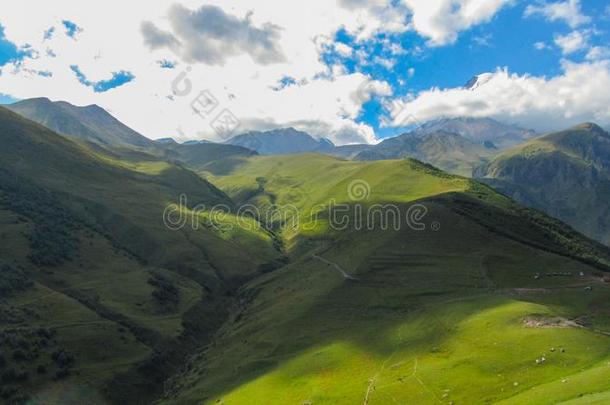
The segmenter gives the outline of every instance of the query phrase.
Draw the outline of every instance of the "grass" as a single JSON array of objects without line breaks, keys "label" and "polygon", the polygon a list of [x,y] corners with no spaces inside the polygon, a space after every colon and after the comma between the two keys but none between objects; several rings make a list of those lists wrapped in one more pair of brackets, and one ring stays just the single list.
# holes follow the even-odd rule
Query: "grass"
[{"label": "grass", "polygon": [[[0,332],[16,336],[2,341],[2,350],[25,346],[33,356],[27,361],[9,358],[8,366],[29,372],[29,380],[9,383],[28,392],[36,399],[62,403],[71,398],[120,403],[142,402],[251,404],[256,403],[492,403],[496,402],[533,403],[605,399],[609,356],[609,287],[599,277],[610,256],[607,250],[538,212],[526,210],[485,186],[412,160],[355,162],[317,155],[237,158],[203,165],[200,172],[208,182],[180,165],[133,156],[128,161],[86,148],[0,109],[1,169],[16,180],[0,179],[0,202],[28,192],[28,204],[21,210],[7,203],[0,211],[0,254],[35,283],[28,289],[0,298]],[[351,207],[393,204],[404,214],[415,202],[426,207],[422,231],[402,225],[399,229],[329,229],[329,208],[332,201]],[[44,242],[49,236],[39,214],[49,212],[75,245],[64,252],[53,244],[41,247],[59,250],[56,266],[38,265],[31,261],[33,232]],[[185,213],[192,213],[198,204],[228,206],[228,213],[219,217],[205,210],[197,216],[200,227],[169,231],[162,222],[163,209],[184,193],[189,198]],[[292,205],[304,220],[296,227],[277,221],[262,227],[258,218],[237,216],[239,206],[250,203],[262,212]],[[75,357],[59,380],[52,374],[66,369],[53,353],[61,348]],[[367,186],[366,198],[356,201],[347,191],[356,180]],[[39,328],[50,328],[53,336],[42,343]],[[39,364],[48,366],[50,373],[37,374]],[[545,276],[557,270],[571,275]],[[348,215],[353,225],[355,210]]]},{"label": "grass", "polygon": [[[299,230],[281,235],[294,241],[294,263],[246,284],[240,295],[249,303],[233,309],[232,320],[223,326],[208,349],[193,357],[184,372],[176,376],[166,398],[167,403],[329,403],[491,403],[513,400],[517,403],[551,403],[605,390],[599,380],[573,385],[560,381],[598,367],[609,359],[608,337],[602,333],[609,317],[602,303],[610,289],[597,278],[600,270],[568,255],[565,246],[596,246],[534,213],[521,212],[510,200],[461,177],[448,176],[411,161],[357,163],[312,155],[283,158],[257,157],[244,161],[231,173],[209,179],[240,202],[266,205],[272,197],[277,205],[292,199],[295,188],[301,191],[297,206],[303,210],[332,198],[347,202],[345,187],[356,178],[371,181],[371,200],[393,202],[404,209],[412,200],[425,204],[429,211],[426,221],[437,220],[441,230],[353,231],[308,234]],[[525,323],[528,319],[580,319],[584,315],[590,315],[583,327],[532,327]],[[358,279],[347,280],[331,266],[322,264],[310,255],[313,250]],[[546,385],[571,386],[571,390],[535,394]],[[573,275],[535,278],[536,273],[568,272]],[[260,176],[267,178],[263,191],[253,192]],[[535,402],[538,394],[551,399]],[[531,225],[534,217],[541,227]],[[501,217],[513,218],[505,224]],[[535,363],[544,356],[545,363]]]},{"label": "grass", "polygon": [[[96,396],[129,403],[127,389],[110,385],[120,376],[135,383],[142,363],[155,362],[160,375],[171,372],[171,361],[180,362],[180,350],[198,346],[213,327],[213,317],[222,318],[222,312],[210,317],[201,325],[192,321],[208,311],[207,302],[222,302],[236,285],[260,273],[260,266],[281,257],[267,232],[237,226],[229,229],[204,226],[173,231],[163,225],[163,211],[169,203],[177,203],[181,193],[188,195],[190,206],[223,204],[232,209],[234,204],[223,192],[181,166],[143,156],[126,160],[70,141],[43,127],[0,108],[0,202],[0,256],[35,281],[34,288],[0,297],[0,334],[7,333],[13,336],[10,342],[0,342],[0,351],[11,357],[15,338],[27,346],[28,361],[9,361],[6,370],[13,369],[28,374],[25,381],[5,381],[7,389],[19,389],[32,396],[60,385],[94,391]],[[33,241],[39,241],[42,256],[58,251],[54,266],[32,262]],[[53,351],[67,350],[75,360],[62,369],[52,357]],[[155,294],[157,288],[149,282],[154,275],[160,275],[171,294]],[[42,343],[35,333],[38,328],[47,328],[56,334],[52,343]],[[150,395],[162,386],[150,380],[151,388],[140,389]],[[70,249],[65,249],[55,236],[65,236],[71,243]],[[169,360],[160,360],[159,356],[168,352],[175,353]],[[3,400],[18,397],[7,391]],[[46,372],[38,374],[37,366],[46,366]],[[226,221],[235,222],[234,212]],[[54,375],[62,371],[61,379]]]}]

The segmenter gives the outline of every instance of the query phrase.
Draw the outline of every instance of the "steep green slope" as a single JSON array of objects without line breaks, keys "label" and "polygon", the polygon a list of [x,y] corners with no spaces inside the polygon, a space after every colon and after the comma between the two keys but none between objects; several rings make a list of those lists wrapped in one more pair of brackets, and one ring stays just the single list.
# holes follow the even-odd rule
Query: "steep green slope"
[{"label": "steep green slope", "polygon": [[477,170],[476,175],[485,182],[525,204],[539,209],[566,222],[581,232],[606,244],[610,243],[610,135],[594,124],[583,124],[571,129],[543,136],[502,154]]},{"label": "steep green slope", "polygon": [[[342,404],[433,403],[553,403],[607,391],[610,319],[608,315],[609,287],[600,279],[610,260],[608,249],[577,234],[570,228],[535,211],[524,209],[491,189],[464,178],[452,176],[415,161],[352,162],[316,155],[287,157],[257,157],[243,160],[209,178],[239,202],[251,204],[264,213],[268,207],[294,206],[302,219],[295,228],[288,222],[275,224],[294,260],[286,266],[250,282],[241,289],[230,318],[215,335],[211,344],[190,360],[166,391],[165,403],[281,404],[286,403]],[[415,206],[419,207],[411,227],[404,220],[399,227],[363,226],[361,213],[377,204],[393,204],[403,215]],[[338,210],[350,220],[347,227],[333,230],[329,223]],[[355,192],[356,183],[366,192]]]},{"label": "steep green slope", "polygon": [[[108,400],[123,403],[153,398],[161,388],[159,383],[169,376],[189,351],[203,343],[225,316],[223,307],[237,285],[262,273],[260,268],[282,256],[273,246],[273,238],[264,230],[239,226],[219,228],[210,225],[205,213],[197,214],[199,229],[192,228],[190,222],[176,231],[164,226],[164,211],[168,204],[177,203],[182,193],[189,197],[183,213],[201,203],[207,208],[219,203],[232,210],[234,204],[223,192],[184,168],[160,161],[125,162],[75,143],[4,108],[0,108],[0,290],[0,374],[3,384],[0,394],[4,399],[17,401],[23,393],[40,400],[62,403],[66,395],[92,403]],[[234,224],[233,214],[228,214],[223,221]]]}]

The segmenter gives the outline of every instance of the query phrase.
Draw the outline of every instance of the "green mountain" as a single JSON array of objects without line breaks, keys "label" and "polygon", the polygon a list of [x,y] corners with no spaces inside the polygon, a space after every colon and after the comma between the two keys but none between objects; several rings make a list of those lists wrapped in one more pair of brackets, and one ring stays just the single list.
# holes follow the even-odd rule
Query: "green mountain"
[{"label": "green mountain", "polygon": [[39,123],[57,132],[77,139],[113,147],[149,147],[153,145],[152,141],[123,124],[101,107],[94,105],[79,107],[63,101],[52,102],[47,98],[34,98],[17,102],[5,107],[29,119]]},{"label": "green mountain", "polygon": [[501,154],[488,164],[478,169],[476,175],[490,185],[523,203],[541,210],[564,221],[586,235],[608,244],[610,239],[610,135],[597,125],[586,123],[564,131],[548,134]]},{"label": "green mountain", "polygon": [[[71,140],[0,107],[0,315],[0,396],[5,402],[62,403],[222,403],[231,404],[340,403],[558,403],[571,400],[590,402],[607,398],[610,354],[610,286],[602,280],[610,266],[610,250],[537,211],[527,209],[476,181],[448,174],[416,160],[351,161],[317,154],[281,156],[235,156],[206,163],[197,173],[139,150],[128,155]],[[172,206],[184,195],[184,205]]]},{"label": "green mountain", "polygon": [[[375,404],[398,403],[557,403],[580,397],[585,400],[608,397],[609,322],[607,300],[610,289],[601,279],[610,257],[606,248],[583,237],[570,228],[538,212],[526,209],[483,185],[412,160],[357,162],[316,155],[302,155],[287,157],[256,157],[243,159],[230,170],[209,178],[238,203],[257,207],[261,215],[282,208],[302,218],[296,226],[287,215],[272,223],[292,260],[286,266],[244,284],[226,322],[206,348],[197,353],[169,383],[162,403],[216,403],[237,404],[302,403]],[[362,222],[379,204],[405,215],[417,208],[412,216],[422,226],[406,226],[404,215],[400,227],[383,227],[383,222]]]},{"label": "green mountain", "polygon": [[145,137],[123,124],[102,108],[96,105],[78,107],[64,101],[53,102],[46,98],[34,98],[25,100],[6,106],[11,110],[54,131],[80,142],[89,143],[88,147],[116,159],[136,162],[145,160],[152,161],[163,160],[177,163],[198,170],[213,161],[256,154],[251,150],[237,146],[205,142],[190,142],[179,144],[170,138],[154,141]]},{"label": "green mountain", "polygon": [[[52,403],[62,403],[67,396],[78,402],[100,403],[104,397],[118,403],[145,401],[161,393],[159,384],[181,366],[187,353],[205,342],[224,317],[224,305],[236,287],[259,273],[283,256],[273,247],[273,237],[266,231],[232,226],[234,203],[221,191],[189,170],[163,161],[124,161],[85,147],[4,108],[0,108],[0,288],[0,397],[17,403],[26,394],[31,398]],[[165,225],[164,216],[169,203],[178,203],[181,193],[189,197],[183,207],[176,207],[189,222],[174,231]],[[201,204],[210,207],[221,204],[230,212],[223,217],[228,226],[213,226],[206,215],[194,208]]]},{"label": "green mountain", "polygon": [[396,159],[409,157],[424,161],[449,172],[466,176],[471,176],[473,168],[482,164],[496,152],[494,148],[487,148],[470,140],[459,134],[442,130],[430,132],[423,132],[417,131],[404,134],[394,138],[387,139],[372,148],[364,150],[356,155],[353,159],[360,160],[373,160]]}]

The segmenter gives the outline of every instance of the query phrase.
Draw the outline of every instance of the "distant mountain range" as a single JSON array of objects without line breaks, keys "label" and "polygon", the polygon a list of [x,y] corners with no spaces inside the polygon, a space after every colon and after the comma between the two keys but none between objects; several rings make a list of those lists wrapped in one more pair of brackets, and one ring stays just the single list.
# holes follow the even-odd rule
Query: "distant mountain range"
[{"label": "distant mountain range", "polygon": [[476,177],[522,203],[542,210],[551,215],[564,221],[585,234],[607,244],[610,244],[610,134],[595,124],[585,123],[567,130],[545,135],[506,151],[475,171]]},{"label": "distant mountain range", "polygon": [[438,167],[449,172],[466,176],[470,176],[474,167],[482,164],[495,153],[495,149],[490,149],[473,142],[458,134],[441,130],[430,132],[421,132],[404,134],[397,137],[388,139],[373,147],[358,153],[353,159],[358,160],[375,160],[398,159],[408,157],[415,158]]},{"label": "distant mountain range", "polygon": [[491,118],[459,117],[461,118],[448,118],[436,120],[425,123],[414,132],[427,133],[435,132],[440,130],[457,134],[475,143],[483,145],[489,148],[503,149],[517,145],[538,135],[535,131],[527,129],[514,125],[505,124]]},{"label": "distant mountain range", "polygon": [[113,153],[133,154],[132,149],[127,152],[120,150],[136,148],[143,152],[173,160],[199,170],[211,161],[237,156],[248,156],[252,154],[275,155],[306,153],[320,153],[356,160],[380,160],[413,157],[457,174],[470,176],[473,168],[483,164],[499,150],[518,144],[534,136],[534,131],[504,124],[489,118],[455,118],[438,120],[426,123],[416,130],[396,137],[387,139],[376,145],[361,144],[336,146],[326,138],[317,139],[305,132],[290,128],[285,128],[266,131],[253,131],[235,136],[222,144],[201,140],[193,140],[179,144],[172,137],[152,141],[123,124],[102,108],[96,105],[81,107],[62,101],[51,101],[46,98],[35,98],[18,102],[6,107],[23,116],[48,127],[59,133],[81,141],[89,142],[112,149]]},{"label": "distant mountain range", "polygon": [[412,157],[434,165],[444,170],[461,175],[471,176],[474,168],[484,163],[500,150],[516,145],[535,136],[536,132],[511,125],[504,124],[490,118],[467,118],[461,117],[436,120],[423,124],[420,128],[396,137],[386,139],[376,145],[360,144],[336,146],[326,138],[316,139],[305,132],[290,128],[251,132],[239,135],[226,142],[228,144],[241,146],[255,151],[263,155],[278,155],[304,153],[322,153],[353,160],[382,160]]},{"label": "distant mountain range", "polygon": [[383,141],[377,145],[365,148],[354,156],[354,160],[374,160],[395,159],[407,157],[415,158],[431,164],[449,172],[466,176],[471,176],[474,168],[483,164],[502,149],[519,143],[534,136],[536,132],[505,124],[489,118],[451,118],[432,121],[424,124],[416,130]]},{"label": "distant mountain range", "polygon": [[291,127],[289,128],[278,129],[262,132],[258,131],[254,131],[235,136],[227,141],[226,144],[241,146],[253,150],[262,155],[277,155],[316,152],[325,153],[333,150],[335,146],[330,140],[324,138],[320,139],[316,139],[305,132],[299,131]]}]

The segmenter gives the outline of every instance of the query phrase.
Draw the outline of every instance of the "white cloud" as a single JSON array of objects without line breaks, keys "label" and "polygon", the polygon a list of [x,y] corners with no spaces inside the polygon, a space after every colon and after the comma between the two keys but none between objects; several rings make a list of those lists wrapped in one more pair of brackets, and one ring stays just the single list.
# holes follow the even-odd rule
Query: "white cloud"
[{"label": "white cloud", "polygon": [[549,49],[549,46],[544,42],[541,41],[539,42],[534,43],[534,48],[538,50],[542,50]]},{"label": "white cloud", "polygon": [[[342,65],[326,66],[320,57],[323,43],[333,45],[333,34],[342,27],[364,38],[371,33],[406,30],[405,18],[384,0],[371,8],[352,10],[321,0],[304,3],[286,2],[258,2],[254,8],[250,0],[209,0],[203,14],[199,0],[180,0],[181,6],[173,6],[174,0],[154,1],[142,7],[115,0],[108,1],[104,7],[93,7],[83,2],[61,1],[41,3],[33,0],[25,0],[18,4],[0,1],[0,13],[7,38],[18,45],[30,44],[39,51],[37,59],[25,59],[22,66],[5,65],[1,68],[0,83],[3,92],[17,98],[45,96],[55,100],[65,100],[78,105],[99,104],[129,126],[151,138],[171,136],[177,137],[221,139],[209,125],[218,113],[227,107],[241,122],[239,130],[292,125],[335,140],[346,139],[375,142],[373,128],[356,122],[364,101],[351,97],[368,78],[360,73],[349,74]],[[106,79],[115,71],[127,70],[136,77],[132,82],[103,93],[97,93],[79,83],[70,67],[76,63],[92,82]],[[199,92],[208,89],[219,102],[211,115],[202,118],[189,106]],[[181,97],[172,94],[172,81],[189,67],[188,77],[193,87],[188,96]],[[84,28],[75,40],[59,33],[64,31],[61,22],[65,18]],[[202,27],[198,19],[211,11],[222,17],[222,27]],[[278,89],[277,84],[285,77],[292,77],[299,84]],[[201,30],[217,30],[204,43],[189,40],[202,36]],[[174,70],[159,68],[159,60],[179,61]],[[54,25],[56,34],[44,41],[44,33]],[[35,71],[50,71],[54,75],[49,78],[38,76]],[[189,20],[189,26],[175,26],[175,21]],[[387,94],[391,90],[386,83],[377,89]],[[147,32],[146,37],[141,33],[143,21]],[[170,10],[180,10],[178,18]],[[348,48],[337,45],[346,54]],[[227,49],[227,37],[232,41]],[[188,28],[190,34],[180,31]]]},{"label": "white cloud", "polygon": [[553,2],[539,2],[535,5],[530,5],[526,7],[525,14],[526,17],[539,15],[550,21],[563,21],[573,28],[589,23],[591,21],[590,17],[583,14],[581,10],[580,0],[565,0],[567,1]]},{"label": "white cloud", "polygon": [[[221,139],[209,125],[218,112],[228,108],[241,122],[240,130],[261,129],[292,125],[338,142],[375,141],[373,128],[356,121],[365,103],[373,94],[391,97],[391,88],[387,83],[374,81],[372,87],[363,92],[362,83],[369,83],[368,77],[358,73],[350,73],[341,65],[327,66],[320,56],[325,49],[335,49],[340,53],[365,60],[373,58],[332,40],[337,30],[343,29],[356,36],[357,41],[381,41],[386,59],[378,61],[393,69],[397,55],[420,53],[421,49],[405,49],[387,38],[379,39],[378,33],[393,34],[412,30],[426,37],[433,46],[452,43],[460,32],[490,20],[512,0],[340,0],[333,2],[318,0],[303,2],[258,1],[254,7],[252,0],[207,0],[203,9],[201,0],[178,0],[179,6],[172,6],[177,0],[160,0],[147,3],[145,7],[117,0],[108,0],[103,7],[92,7],[86,2],[21,0],[17,6],[14,2],[0,2],[0,13],[7,38],[19,46],[30,44],[37,52],[36,58],[26,58],[20,66],[10,64],[0,68],[0,86],[2,92],[18,98],[45,96],[55,100],[65,100],[78,105],[99,104],[129,126],[151,138],[183,135],[187,138]],[[70,66],[76,64],[91,82],[107,79],[114,72],[126,70],[136,76],[132,82],[103,93],[97,93],[78,82]],[[195,114],[190,103],[203,90],[208,90],[218,101],[217,109],[204,117]],[[185,71],[193,89],[185,96],[173,95],[172,82]],[[72,21],[83,29],[74,39],[64,35],[63,19]],[[178,62],[175,69],[163,69],[158,64],[163,60]],[[55,26],[55,34],[45,40],[43,34]],[[51,71],[52,77],[38,76],[39,71]],[[289,77],[293,85],[277,86]],[[220,22],[216,28],[201,22]],[[218,18],[210,18],[209,11]]]},{"label": "white cloud", "polygon": [[586,59],[591,61],[595,61],[604,60],[610,59],[610,49],[609,47],[599,46],[595,46],[590,48],[586,56]]},{"label": "white cloud", "polygon": [[390,70],[396,65],[397,61],[396,59],[390,58],[386,58],[378,56],[375,56],[372,62],[375,64],[380,65],[384,67],[389,70]]},{"label": "white cloud", "polygon": [[589,33],[586,31],[574,31],[570,33],[565,35],[556,35],[554,39],[555,44],[562,50],[563,55],[568,55],[580,51],[585,50],[589,45]]},{"label": "white cloud", "polygon": [[335,49],[341,56],[345,57],[349,57],[353,54],[353,49],[349,46],[343,43],[339,42],[338,42],[334,44]]},{"label": "white cloud", "polygon": [[278,63],[284,61],[284,55],[279,45],[280,27],[270,23],[264,23],[261,27],[257,27],[252,24],[250,11],[242,18],[226,13],[218,6],[207,5],[191,10],[179,4],[173,4],[168,11],[168,19],[171,27],[170,31],[163,31],[156,27],[152,22],[146,21],[142,24],[142,33],[144,37],[144,41],[151,49],[168,48],[178,54],[181,58],[189,63],[199,62],[209,64],[224,64],[227,58],[242,53],[247,53],[257,64],[265,64]]},{"label": "white cloud", "polygon": [[472,42],[476,45],[480,47],[491,46],[492,36],[492,35],[488,33],[488,34],[479,35],[475,36],[472,38]]},{"label": "white cloud", "polygon": [[461,116],[492,117],[541,131],[561,129],[581,122],[592,121],[604,125],[610,124],[610,93],[599,89],[610,88],[610,60],[578,64],[566,61],[562,64],[563,73],[555,78],[550,78],[511,74],[505,68],[485,75],[486,80],[474,90],[461,88],[441,89],[436,88],[398,100],[403,108],[395,109],[391,126],[400,126],[400,121],[406,116],[415,117],[419,122],[442,117],[457,117]]},{"label": "white cloud", "polygon": [[490,21],[504,6],[510,4],[513,0],[404,0],[405,4],[411,9],[413,14],[412,21],[413,28],[422,35],[430,38],[430,45],[437,46],[452,43],[456,40],[459,32],[466,30],[475,25]]}]

